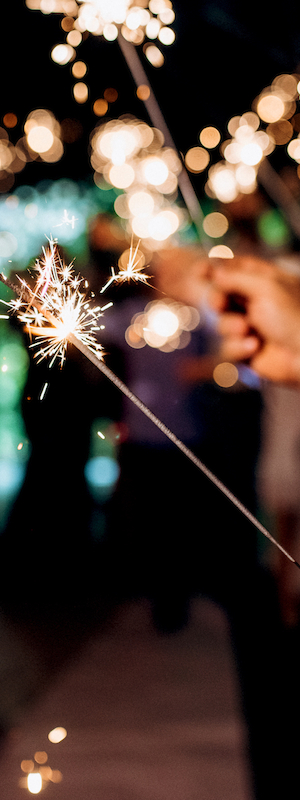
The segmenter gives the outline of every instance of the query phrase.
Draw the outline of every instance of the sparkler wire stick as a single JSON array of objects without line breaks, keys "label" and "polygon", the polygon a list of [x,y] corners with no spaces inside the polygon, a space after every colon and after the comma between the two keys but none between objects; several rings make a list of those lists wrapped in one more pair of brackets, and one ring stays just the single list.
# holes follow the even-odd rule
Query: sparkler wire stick
[{"label": "sparkler wire stick", "polygon": [[283,212],[286,219],[295,235],[300,239],[300,224],[299,205],[289,188],[271,165],[268,159],[264,159],[259,166],[257,176],[259,181],[266,191],[271,199],[279,206]]},{"label": "sparkler wire stick", "polygon": [[[177,437],[127,386],[99,357],[96,353],[91,350],[73,333],[69,332],[66,337],[71,344],[72,344],[99,370],[148,418],[216,487],[248,520],[255,527],[293,563],[300,569],[300,565],[292,555],[282,547],[282,546],[269,532],[255,516],[213,472]],[[0,273],[0,280],[6,285],[19,295],[23,294],[21,289]],[[58,320],[43,307],[43,314],[53,324],[57,326]],[[42,305],[36,298],[28,292],[30,303],[40,310]]]},{"label": "sparkler wire stick", "polygon": [[[172,148],[177,152],[179,151],[174,142],[166,122],[141,62],[135,46],[129,42],[119,32],[118,43],[125,60],[137,87],[141,85],[145,85],[150,89],[150,94],[148,99],[143,100],[145,106],[152,124],[163,133],[166,145]],[[204,217],[200,204],[185,167],[182,165],[181,171],[178,177],[178,184],[190,216],[196,227],[201,241],[203,241],[204,235],[202,224]]]},{"label": "sparkler wire stick", "polygon": [[300,564],[288,553],[251,512],[226,486],[168,427],[132,392],[122,380],[118,378],[112,370],[81,342],[71,333],[68,337],[69,341],[83,353],[119,390],[140,409],[173,444],[213,483],[236,507],[239,511],[293,563],[300,569]]}]

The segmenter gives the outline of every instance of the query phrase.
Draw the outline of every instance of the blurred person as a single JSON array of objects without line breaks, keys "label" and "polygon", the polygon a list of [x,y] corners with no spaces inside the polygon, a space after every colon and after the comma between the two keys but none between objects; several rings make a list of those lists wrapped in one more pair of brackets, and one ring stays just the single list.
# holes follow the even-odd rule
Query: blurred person
[{"label": "blurred person", "polygon": [[[224,346],[232,350],[233,359],[245,359],[264,379],[262,390],[264,401],[264,411],[262,421],[262,439],[258,473],[258,487],[263,506],[273,516],[275,531],[281,544],[297,558],[300,552],[300,499],[299,495],[300,477],[300,311],[300,276],[290,263],[291,273],[274,263],[253,257],[241,256],[228,264],[216,267],[214,275],[216,292],[211,300],[220,313],[219,329],[224,337]],[[280,556],[275,559],[274,567],[277,580],[279,600],[283,621],[287,626],[295,627],[299,622],[300,581],[296,571],[286,558]]]},{"label": "blurred person", "polygon": [[[176,633],[188,620],[190,596],[204,594],[220,604],[227,614],[240,683],[241,698],[247,726],[252,773],[256,800],[279,794],[293,796],[299,739],[291,729],[291,704],[296,714],[294,695],[295,681],[291,669],[297,670],[298,660],[280,622],[276,585],[272,575],[258,559],[256,534],[251,525],[181,453],[177,452],[148,419],[125,398],[121,413],[123,439],[120,451],[120,478],[112,502],[106,539],[105,580],[111,591],[120,596],[148,596],[152,603],[154,623],[161,632]],[[220,354],[220,337],[216,335],[215,318],[207,309],[207,298],[214,291],[219,306],[225,302],[225,294],[216,283],[213,291],[211,284],[212,263],[195,248],[167,248],[155,254],[148,270],[151,286],[116,286],[107,294],[115,303],[106,319],[107,356],[109,362],[110,341],[121,351],[121,376],[129,386],[255,513],[256,507],[254,473],[260,438],[261,395],[258,390],[250,391],[240,384],[231,391],[217,387],[212,378],[212,370]],[[206,307],[205,324],[192,334],[190,347],[169,354],[148,346],[134,351],[124,339],[124,332],[134,314],[144,310],[145,303],[165,296],[194,305],[203,313]],[[226,337],[221,341],[222,355],[232,361],[236,356],[236,341]]]}]

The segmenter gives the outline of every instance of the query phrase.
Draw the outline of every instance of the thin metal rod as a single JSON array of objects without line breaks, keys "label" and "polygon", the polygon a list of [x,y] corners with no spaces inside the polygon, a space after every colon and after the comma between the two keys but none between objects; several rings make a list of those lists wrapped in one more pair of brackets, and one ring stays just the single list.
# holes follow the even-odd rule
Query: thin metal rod
[{"label": "thin metal rod", "polygon": [[260,164],[257,175],[259,183],[261,184],[269,196],[283,212],[286,219],[291,229],[298,239],[300,239],[300,218],[299,205],[288,187],[282,179],[271,165],[268,159],[264,159]]},{"label": "thin metal rod", "polygon": [[116,374],[72,333],[68,337],[69,341],[79,350],[139,409],[144,415],[148,417],[157,428],[207,477],[228,500],[232,502],[239,511],[292,562],[300,569],[300,564],[288,553],[251,512],[187,446],[155,415],[127,386],[124,382],[115,375]]},{"label": "thin metal rod", "polygon": [[[156,98],[151,85],[141,62],[135,46],[129,42],[119,33],[118,40],[118,44],[137,87],[142,85],[148,86],[150,93],[148,99],[143,100],[146,109],[152,124],[162,132],[167,146],[172,147],[178,154],[178,149],[175,144],[171,134]],[[196,227],[202,244],[204,243],[205,237],[202,225],[204,216],[197,196],[183,163],[182,168],[178,178],[178,184],[184,201],[189,212],[190,216]]]}]

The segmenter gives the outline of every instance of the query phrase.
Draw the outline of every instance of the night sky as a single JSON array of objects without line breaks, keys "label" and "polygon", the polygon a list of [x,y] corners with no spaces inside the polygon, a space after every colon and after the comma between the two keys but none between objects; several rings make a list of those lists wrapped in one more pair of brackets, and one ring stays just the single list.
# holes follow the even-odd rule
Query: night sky
[{"label": "night sky", "polygon": [[[138,51],[178,149],[184,152],[197,143],[198,132],[206,125],[216,125],[226,139],[226,126],[230,117],[249,110],[255,97],[280,73],[296,71],[300,64],[300,26],[295,4],[290,2],[263,5],[255,0],[249,5],[227,0],[220,2],[195,2],[191,0],[175,0],[173,4],[176,14],[175,22],[176,40],[172,46],[163,48],[166,63],[158,70],[147,62],[140,46]],[[16,179],[16,183],[34,183],[41,178],[71,177],[76,180],[92,174],[87,151],[90,132],[99,121],[129,112],[148,121],[144,105],[136,96],[134,83],[117,44],[91,35],[77,48],[77,57],[88,64],[87,81],[90,93],[87,103],[80,105],[75,102],[72,93],[73,78],[70,65],[59,66],[52,61],[49,54],[56,43],[65,42],[65,35],[60,26],[61,15],[45,15],[38,11],[30,11],[21,0],[11,0],[2,7],[2,30],[0,56],[1,72],[1,118],[8,110],[16,113],[20,124],[9,134],[14,143],[22,134],[27,114],[35,108],[49,108],[61,122],[64,118],[78,119],[82,127],[81,135],[77,142],[67,146],[63,158],[56,164],[36,164],[26,168]],[[118,90],[118,101],[110,105],[107,116],[100,119],[93,114],[92,105],[108,86]],[[203,189],[203,176],[197,176],[193,180],[198,193]]]}]

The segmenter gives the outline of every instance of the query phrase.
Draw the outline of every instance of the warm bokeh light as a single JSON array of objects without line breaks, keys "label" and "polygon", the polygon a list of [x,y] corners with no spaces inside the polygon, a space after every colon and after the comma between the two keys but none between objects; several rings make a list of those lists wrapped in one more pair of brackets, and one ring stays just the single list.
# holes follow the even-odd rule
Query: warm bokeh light
[{"label": "warm bokeh light", "polygon": [[154,210],[155,202],[153,196],[149,192],[143,191],[137,191],[131,194],[128,198],[128,206],[131,213],[135,216],[147,216],[151,215]]},{"label": "warm bokeh light", "polygon": [[186,347],[190,340],[190,332],[198,326],[200,319],[199,314],[197,310],[188,306],[166,299],[153,301],[148,304],[142,313],[138,313],[132,318],[131,323],[126,332],[125,337],[128,344],[135,349],[143,348],[147,343],[150,347],[159,349],[165,352],[169,352]]},{"label": "warm bokeh light", "polygon": [[157,241],[165,241],[179,228],[179,219],[176,210],[166,209],[150,219],[148,227],[149,236]]},{"label": "warm bokeh light", "polygon": [[33,794],[38,794],[42,789],[42,778],[40,773],[38,772],[33,772],[28,774],[27,779],[27,787],[29,792]]},{"label": "warm bokeh light", "polygon": [[152,66],[157,67],[157,68],[162,66],[164,62],[164,56],[163,54],[156,45],[147,45],[144,51],[146,56],[148,60],[152,65]]},{"label": "warm bokeh light", "polygon": [[61,65],[65,65],[75,58],[76,53],[72,45],[68,44],[58,44],[53,48],[51,52],[51,56],[52,60]]},{"label": "warm bokeh light", "polygon": [[[98,186],[101,173],[107,182],[116,188],[127,192],[127,197],[119,196],[114,200],[114,210],[124,220],[128,220],[128,230],[140,239],[153,240],[157,243],[163,243],[176,232],[183,219],[183,215],[181,211],[172,207],[169,195],[173,198],[177,190],[178,178],[181,168],[181,163],[175,150],[164,146],[164,137],[158,129],[152,128],[144,122],[128,116],[99,125],[93,131],[91,137],[91,163],[95,172],[94,179]],[[149,248],[154,246],[149,241]]]},{"label": "warm bokeh light", "polygon": [[145,101],[149,99],[151,91],[149,86],[145,84],[142,84],[138,86],[136,91],[137,97],[141,100]]},{"label": "warm bokeh light", "polygon": [[209,162],[210,158],[209,153],[202,147],[195,146],[189,149],[186,154],[185,159],[185,164],[188,170],[194,173],[198,173],[203,171],[207,166]]},{"label": "warm bokeh light", "polygon": [[161,27],[158,34],[158,38],[161,43],[165,45],[170,45],[174,42],[175,38],[175,34],[173,30],[171,28],[167,27]]},{"label": "warm bokeh light", "polygon": [[82,40],[82,34],[79,30],[73,29],[67,35],[66,39],[67,43],[73,47],[74,48],[80,45],[80,44]]},{"label": "warm bokeh light", "polygon": [[156,156],[150,156],[144,160],[142,166],[143,174],[145,178],[148,183],[154,186],[158,186],[164,183],[168,176],[169,172],[167,166],[162,159]]},{"label": "warm bokeh light", "polygon": [[111,87],[109,87],[104,90],[104,97],[107,102],[112,103],[116,102],[118,98],[118,92],[115,88]]},{"label": "warm bokeh light", "polygon": [[207,126],[200,131],[199,138],[200,142],[204,148],[212,149],[216,147],[219,143],[221,139],[221,135],[217,128],[211,126]]},{"label": "warm bokeh light", "polygon": [[289,101],[297,99],[298,89],[297,87],[299,79],[299,75],[289,74],[284,73],[275,77],[272,83],[272,88],[275,92],[278,91],[280,95],[285,101]]},{"label": "warm bokeh light", "polygon": [[234,258],[234,254],[232,250],[228,246],[221,244],[222,245],[217,245],[210,249],[209,253],[208,254],[209,258],[220,258],[225,259]]},{"label": "warm bokeh light", "polygon": [[54,743],[58,743],[62,741],[66,738],[67,734],[66,728],[58,726],[50,731],[48,734],[48,738],[50,742]]},{"label": "warm bokeh light", "polygon": [[104,26],[103,31],[102,31],[104,38],[108,41],[115,41],[118,37],[118,27],[113,23],[109,23],[105,25]]},{"label": "warm bokeh light", "polygon": [[108,173],[108,177],[111,184],[117,188],[125,189],[131,186],[135,178],[135,172],[133,168],[130,164],[112,165]]},{"label": "warm bokeh light", "polygon": [[292,139],[289,143],[287,147],[287,151],[289,156],[295,160],[295,161],[300,162],[300,138],[297,137],[296,139]]},{"label": "warm bokeh light", "polygon": [[208,173],[208,185],[214,196],[224,203],[229,203],[236,199],[239,193],[239,188],[236,181],[234,169],[225,163],[219,162],[211,167]]},{"label": "warm bokeh light", "polygon": [[82,104],[86,102],[88,98],[89,92],[88,87],[85,83],[80,81],[73,86],[73,94],[75,99],[77,103]]},{"label": "warm bokeh light", "polygon": [[218,238],[223,236],[227,232],[229,225],[228,220],[225,215],[219,212],[212,212],[205,217],[203,221],[203,229],[207,235],[213,238]]},{"label": "warm bokeh light", "polygon": [[267,127],[266,132],[277,145],[287,144],[292,137],[294,132],[293,125],[288,120],[282,119],[276,122],[270,123]]},{"label": "warm bokeh light", "polygon": [[256,109],[257,113],[262,120],[269,123],[275,122],[279,120],[284,115],[285,111],[285,105],[284,101],[281,96],[274,93],[267,93],[261,95],[257,102]]},{"label": "warm bokeh light", "polygon": [[233,386],[238,381],[239,375],[237,367],[233,364],[229,362],[223,362],[216,366],[213,372],[213,376],[215,383],[219,386],[223,388],[229,388]]},{"label": "warm bokeh light", "polygon": [[21,763],[21,769],[24,773],[28,773],[32,772],[34,768],[34,764],[33,760],[29,759],[23,759]]},{"label": "warm bokeh light", "polygon": [[48,755],[47,755],[46,751],[37,751],[34,756],[34,761],[35,759],[36,763],[41,764],[41,765],[46,763],[48,759]]},{"label": "warm bokeh light", "polygon": [[108,109],[108,101],[102,98],[98,98],[94,103],[93,106],[93,110],[96,116],[103,116],[107,113]]},{"label": "warm bokeh light", "polygon": [[72,66],[71,70],[74,77],[77,79],[83,78],[87,71],[87,65],[82,61],[75,61]]},{"label": "warm bokeh light", "polygon": [[3,121],[4,125],[8,128],[13,128],[17,125],[18,121],[16,114],[12,112],[7,112],[3,117]]},{"label": "warm bokeh light", "polygon": [[37,125],[29,130],[27,137],[28,144],[30,148],[34,151],[38,153],[44,153],[49,150],[50,150],[54,142],[54,137],[52,132],[49,128],[42,125],[40,126]]}]

